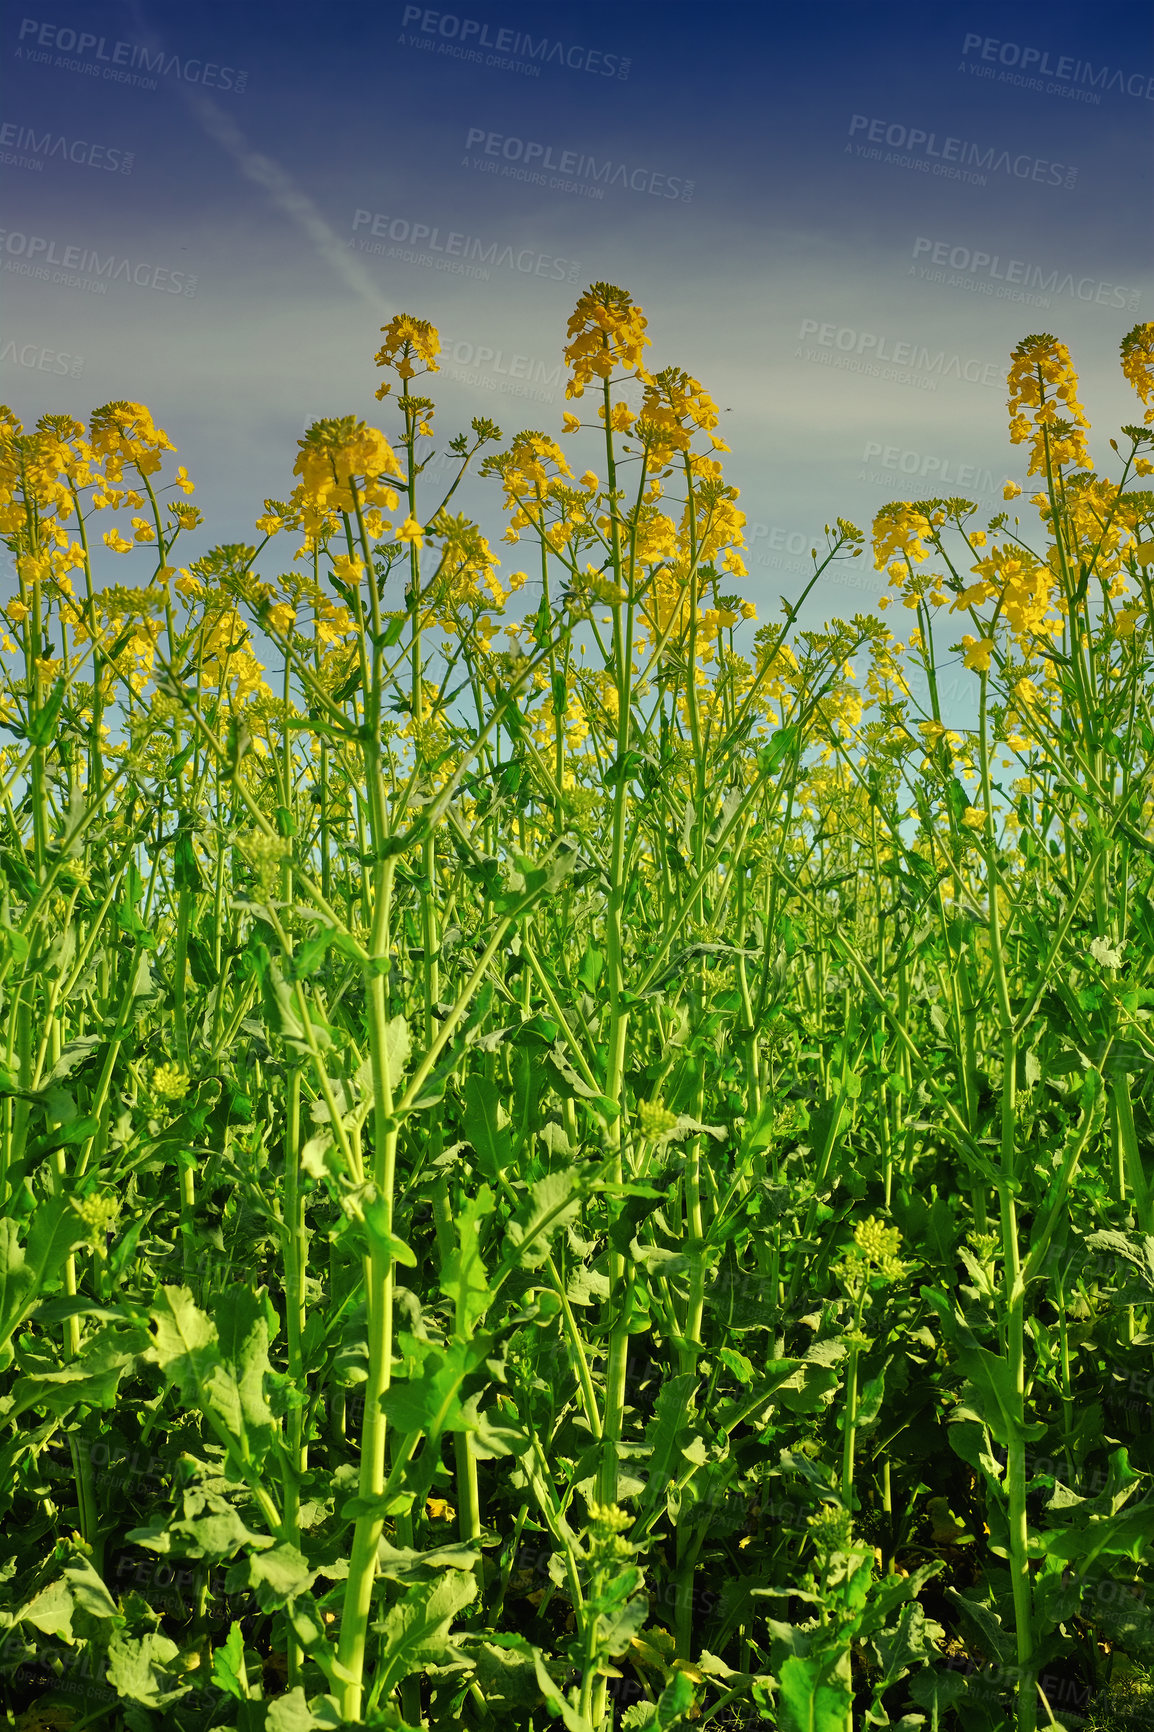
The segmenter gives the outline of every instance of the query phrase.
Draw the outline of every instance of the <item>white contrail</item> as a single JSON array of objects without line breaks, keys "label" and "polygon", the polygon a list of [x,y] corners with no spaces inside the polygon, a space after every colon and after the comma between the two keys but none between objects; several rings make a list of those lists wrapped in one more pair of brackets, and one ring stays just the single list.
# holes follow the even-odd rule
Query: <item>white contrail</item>
[{"label": "white contrail", "polygon": [[[307,194],[299,188],[282,166],[271,157],[253,149],[237,124],[213,99],[202,91],[190,89],[182,83],[179,92],[205,132],[230,155],[243,175],[264,191],[272,205],[286,215],[305,235],[313,247],[360,300],[386,323],[393,311],[359,260],[352,255]],[[135,2],[131,7],[137,27],[150,52],[163,51],[163,47]]]}]

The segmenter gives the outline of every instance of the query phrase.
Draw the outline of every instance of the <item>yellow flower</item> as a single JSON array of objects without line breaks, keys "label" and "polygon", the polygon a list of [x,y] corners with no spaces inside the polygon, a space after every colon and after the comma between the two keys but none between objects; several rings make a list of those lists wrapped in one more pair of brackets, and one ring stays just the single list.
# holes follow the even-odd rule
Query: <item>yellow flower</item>
[{"label": "yellow flower", "polygon": [[[1122,370],[1146,407],[1144,423],[1154,422],[1154,322],[1136,324],[1123,340],[1121,346]],[[1148,468],[1140,473],[1151,473]]]},{"label": "yellow flower", "polygon": [[150,543],[156,541],[155,527],[140,517],[132,517],[131,524],[135,532],[134,537],[135,542],[142,544]]},{"label": "yellow flower", "polygon": [[1003,499],[1007,501],[1011,500],[1021,494],[1022,490],[1020,486],[1012,481],[1006,481],[1003,487]]},{"label": "yellow flower", "polygon": [[859,1251],[869,1264],[878,1268],[887,1278],[897,1279],[905,1270],[897,1255],[901,1240],[900,1230],[895,1227],[886,1228],[877,1217],[871,1216],[854,1228],[854,1240]]},{"label": "yellow flower", "polygon": [[563,433],[572,433],[580,429],[581,423],[580,418],[571,412],[563,412],[563,425],[562,429]]},{"label": "yellow flower", "polygon": [[580,484],[588,490],[595,491],[599,488],[599,480],[595,473],[591,470],[587,470],[580,478]]},{"label": "yellow flower", "polygon": [[[436,358],[440,351],[439,333],[429,321],[418,319],[406,314],[397,314],[386,327],[380,328],[386,339],[375,359],[378,366],[391,366],[402,380],[409,380],[416,376],[417,370],[413,363],[414,359],[424,363],[424,371],[431,372],[439,370]],[[388,393],[389,385],[384,385],[376,393],[378,400]]]},{"label": "yellow flower", "polygon": [[419,549],[423,544],[424,530],[410,514],[401,525],[395,530],[395,536],[398,541],[404,541],[414,543]]},{"label": "yellow flower", "polygon": [[[1077,400],[1078,381],[1067,347],[1048,333],[1023,339],[1013,351],[1008,379],[1011,440],[1016,444],[1031,439],[1032,453],[1028,474],[1045,474],[1047,445],[1053,466],[1074,465],[1089,469],[1093,467],[1082,430],[1089,427],[1085,412]],[[1032,421],[1022,410],[1034,409]]]},{"label": "yellow flower", "polygon": [[190,1082],[189,1072],[181,1066],[165,1064],[154,1068],[152,1079],[152,1093],[162,1100],[173,1101],[183,1098],[189,1092]]},{"label": "yellow flower", "polygon": [[668,1111],[660,1101],[640,1102],[637,1108],[637,1120],[642,1136],[649,1140],[655,1140],[677,1128],[678,1121],[676,1115]]},{"label": "yellow flower", "polygon": [[967,805],[962,816],[962,821],[964,825],[973,830],[981,830],[985,828],[986,816],[984,808]]},{"label": "yellow flower", "polygon": [[334,556],[332,563],[333,572],[338,581],[348,586],[355,587],[359,584],[364,571],[364,562],[358,557],[346,555]]},{"label": "yellow flower", "polygon": [[277,634],[283,637],[288,637],[295,627],[296,610],[294,604],[283,602],[269,608],[267,618],[270,625]]},{"label": "yellow flower", "polygon": [[985,638],[978,640],[970,634],[965,634],[961,640],[964,651],[963,660],[966,667],[974,671],[987,672],[995,644],[993,639]]},{"label": "yellow flower", "polygon": [[175,478],[175,485],[181,489],[185,494],[191,494],[194,490],[195,485],[189,480],[186,468],[183,466],[179,466],[176,471]]},{"label": "yellow flower", "polygon": [[[616,431],[628,432],[632,430],[636,418],[633,412],[625,402],[619,402],[611,405],[610,420],[610,427]],[[598,408],[598,417],[603,423],[605,419],[604,404]]]},{"label": "yellow flower", "polygon": [[120,1203],[109,1194],[93,1194],[80,1200],[72,1198],[72,1205],[83,1222],[87,1233],[87,1245],[102,1259],[107,1257],[107,1236],[115,1231],[120,1212]]},{"label": "yellow flower", "polygon": [[651,344],[644,333],[647,322],[640,308],[634,305],[627,291],[606,283],[594,283],[580,298],[568,324],[569,343],[564,350],[564,359],[572,369],[572,377],[566,388],[566,397],[580,397],[593,377],[607,381],[618,367],[648,378],[641,364],[643,349]]},{"label": "yellow flower", "polygon": [[29,617],[30,609],[20,598],[15,598],[7,604],[6,612],[11,624],[20,625]]},{"label": "yellow flower", "polygon": [[123,537],[116,528],[104,534],[103,539],[106,545],[113,551],[120,553],[131,551],[134,544]]}]

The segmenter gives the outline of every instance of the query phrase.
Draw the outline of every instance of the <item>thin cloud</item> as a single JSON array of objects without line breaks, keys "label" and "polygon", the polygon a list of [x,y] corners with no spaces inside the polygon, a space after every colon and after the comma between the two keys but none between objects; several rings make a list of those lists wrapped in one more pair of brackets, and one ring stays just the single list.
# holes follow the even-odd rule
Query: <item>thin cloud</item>
[{"label": "thin cloud", "polygon": [[[379,315],[386,323],[394,311],[362,265],[350,252],[310,198],[275,159],[252,148],[239,126],[210,96],[182,85],[180,94],[203,130],[233,159],[242,174],[265,193],[271,205],[290,219],[302,231],[316,252],[375,316]],[[138,4],[130,6],[136,27],[152,53],[165,51],[161,42],[145,19]]]}]

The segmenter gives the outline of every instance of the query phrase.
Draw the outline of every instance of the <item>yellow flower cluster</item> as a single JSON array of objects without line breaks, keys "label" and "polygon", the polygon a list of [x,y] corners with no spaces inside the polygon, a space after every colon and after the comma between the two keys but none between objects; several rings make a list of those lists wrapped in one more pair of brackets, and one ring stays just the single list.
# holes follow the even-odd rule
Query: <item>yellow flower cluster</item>
[{"label": "yellow flower cluster", "polygon": [[[392,367],[404,382],[418,375],[414,360],[423,363],[422,373],[439,371],[436,358],[440,351],[439,333],[429,321],[418,319],[406,314],[397,314],[386,327],[380,328],[386,339],[375,357],[375,365]],[[374,394],[379,401],[390,392],[391,386],[387,381]]]},{"label": "yellow flower cluster", "polygon": [[190,1083],[189,1071],[181,1066],[166,1063],[155,1068],[152,1077],[152,1092],[158,1099],[169,1102],[184,1098],[189,1093]]},{"label": "yellow flower cluster", "polygon": [[120,1216],[120,1203],[110,1194],[94,1193],[79,1200],[73,1199],[73,1206],[85,1227],[88,1247],[103,1259],[107,1254],[107,1237],[115,1231]]},{"label": "yellow flower cluster", "polygon": [[881,508],[875,517],[873,527],[873,546],[875,569],[889,568],[890,587],[902,587],[908,578],[911,564],[924,563],[929,557],[929,550],[923,543],[932,539],[945,518],[944,512],[935,511],[932,518],[919,506],[908,502],[892,501]]},{"label": "yellow flower cluster", "polygon": [[[1011,441],[1018,443],[1031,440],[1031,461],[1027,474],[1045,474],[1047,443],[1053,468],[1072,465],[1090,469],[1092,465],[1082,430],[1090,427],[1084,410],[1077,400],[1078,382],[1067,347],[1048,333],[1024,338],[1013,351],[1008,379]],[[1033,409],[1033,419],[1023,411]]]},{"label": "yellow flower cluster", "polygon": [[676,1115],[668,1111],[660,1101],[643,1101],[638,1104],[637,1111],[638,1126],[643,1137],[649,1140],[655,1140],[677,1128],[678,1121]]},{"label": "yellow flower cluster", "polygon": [[114,401],[95,411],[91,419],[90,438],[93,452],[105,458],[105,479],[119,485],[124,464],[131,464],[143,475],[153,474],[161,468],[161,451],[176,451],[164,430],[155,428],[150,412],[144,405],[123,401]]},{"label": "yellow flower cluster", "polygon": [[1123,340],[1120,347],[1122,371],[1139,396],[1145,408],[1144,423],[1154,423],[1154,322],[1137,323]]},{"label": "yellow flower cluster", "polygon": [[[475,616],[479,608],[503,606],[508,593],[497,579],[495,569],[500,564],[476,524],[463,515],[455,517],[442,511],[429,527],[429,535],[440,544],[440,562],[431,590],[431,599],[437,622],[449,634],[461,631],[463,612]],[[525,574],[515,573],[510,576],[510,589],[520,588]]]},{"label": "yellow flower cluster", "polygon": [[564,478],[572,479],[572,471],[560,447],[549,435],[533,430],[517,435],[509,452],[487,460],[481,472],[499,474],[504,488],[504,508],[513,513],[503,539],[516,543],[523,529],[533,528],[558,553],[583,536],[593,536],[590,501],[598,479],[589,472],[581,478],[585,492],[565,485]]},{"label": "yellow flower cluster", "polygon": [[[635,432],[647,449],[651,466],[663,469],[675,451],[688,451],[694,432],[708,432],[717,425],[719,414],[716,404],[696,379],[676,367],[669,367],[648,380]],[[715,449],[728,449],[721,440],[714,438],[710,441]]]},{"label": "yellow flower cluster", "polygon": [[[380,480],[383,476],[402,477],[402,472],[388,441],[380,431],[351,416],[317,421],[298,444],[301,448],[292,472],[302,477],[303,503],[312,517],[323,518],[333,511],[355,514],[354,489],[360,503],[389,510],[397,509],[398,494]],[[307,534],[312,532],[307,516],[304,525]]]},{"label": "yellow flower cluster", "polygon": [[886,1279],[897,1280],[907,1271],[897,1255],[901,1240],[900,1230],[895,1227],[887,1227],[877,1218],[872,1215],[854,1228],[854,1240],[860,1254],[869,1265],[877,1269]]},{"label": "yellow flower cluster", "polygon": [[1045,631],[1061,636],[1062,620],[1046,619],[1053,597],[1053,579],[1051,571],[1032,558],[1024,556],[1015,545],[993,547],[988,558],[980,561],[973,568],[982,581],[969,587],[956,597],[950,611],[973,607],[1001,596],[1003,613],[1016,637],[1023,643],[1028,641],[1032,634]]},{"label": "yellow flower cluster", "polygon": [[737,549],[745,546],[742,530],[747,518],[735,505],[740,491],[723,483],[720,476],[720,465],[706,458],[710,471],[693,488],[692,507],[687,503],[682,516],[679,539],[683,554],[700,562],[709,562],[721,556],[721,566],[736,576],[748,575]]},{"label": "yellow flower cluster", "polygon": [[644,334],[647,322],[640,308],[634,305],[629,292],[602,282],[593,284],[579,299],[568,324],[569,342],[562,353],[573,374],[566,387],[566,397],[582,397],[586,385],[596,378],[608,380],[618,368],[633,372],[644,381],[649,378],[642,365],[643,349],[651,344]]}]

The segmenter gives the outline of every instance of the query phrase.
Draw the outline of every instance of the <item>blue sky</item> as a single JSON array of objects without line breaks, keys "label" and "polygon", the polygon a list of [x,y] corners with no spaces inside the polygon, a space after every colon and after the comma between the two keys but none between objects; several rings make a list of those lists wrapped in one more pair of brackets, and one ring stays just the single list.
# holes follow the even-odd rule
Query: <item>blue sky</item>
[{"label": "blue sky", "polygon": [[[2,11],[0,395],[30,427],[45,409],[86,416],[112,397],[146,402],[180,449],[208,522],[182,549],[185,561],[217,542],[248,540],[265,496],[288,496],[297,439],[314,416],[354,413],[392,432],[386,406],[374,402],[380,327],[398,310],[432,319],[446,341],[436,423],[444,439],[485,413],[505,429],[561,430],[565,324],[580,291],[595,279],[626,286],[648,315],[652,363],[685,366],[717,399],[750,539],[748,594],[767,618],[805,583],[809,548],[838,514],[866,529],[885,500],[962,492],[994,512],[1006,476],[1025,481],[1025,455],[1007,442],[1004,379],[1011,349],[1024,334],[1051,330],[1069,345],[1081,377],[1096,460],[1109,473],[1107,438],[1141,415],[1116,363],[1120,338],[1154,311],[1150,201],[1154,155],[1154,9],[1148,3],[1064,4],[581,5],[459,0],[429,8],[393,2],[16,0]],[[802,615],[806,624],[871,608],[887,582],[866,557],[825,577]],[[463,499],[495,543],[502,529],[495,493],[478,486]],[[108,579],[148,578],[144,550],[108,564]],[[574,442],[578,472],[598,455]]]}]

